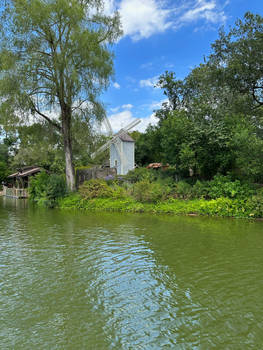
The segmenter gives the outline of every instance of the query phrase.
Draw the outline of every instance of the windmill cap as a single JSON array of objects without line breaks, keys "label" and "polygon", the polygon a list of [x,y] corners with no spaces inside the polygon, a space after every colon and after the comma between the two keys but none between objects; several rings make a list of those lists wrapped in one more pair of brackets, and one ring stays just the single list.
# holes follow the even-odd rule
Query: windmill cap
[{"label": "windmill cap", "polygon": [[127,133],[123,133],[118,137],[124,142],[135,142],[133,138]]}]

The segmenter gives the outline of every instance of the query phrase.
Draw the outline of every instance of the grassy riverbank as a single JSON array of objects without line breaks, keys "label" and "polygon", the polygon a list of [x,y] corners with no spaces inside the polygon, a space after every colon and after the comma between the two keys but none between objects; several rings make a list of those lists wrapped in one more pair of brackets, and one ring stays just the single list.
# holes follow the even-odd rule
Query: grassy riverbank
[{"label": "grassy riverbank", "polygon": [[142,213],[148,213],[182,215],[204,215],[225,217],[248,218],[263,218],[263,202],[256,197],[254,197],[243,200],[224,198],[219,198],[211,200],[199,199],[190,200],[176,199],[171,198],[165,201],[154,203],[142,203],[130,198],[115,199],[113,198],[103,198],[83,199],[78,193],[59,200],[58,207],[62,209],[95,210],[93,211],[110,211]]},{"label": "grassy riverbank", "polygon": [[233,179],[229,176],[217,176],[209,181],[179,181],[175,181],[173,175],[168,172],[153,172],[141,167],[130,173],[124,178],[114,178],[102,180],[91,180],[81,185],[77,193],[67,194],[64,179],[56,175],[48,175],[44,173],[37,175],[31,183],[30,190],[30,199],[39,205],[49,207],[57,207],[63,209],[128,212],[141,213],[139,212],[180,215],[202,215],[244,218],[263,218],[263,191],[261,186]]}]

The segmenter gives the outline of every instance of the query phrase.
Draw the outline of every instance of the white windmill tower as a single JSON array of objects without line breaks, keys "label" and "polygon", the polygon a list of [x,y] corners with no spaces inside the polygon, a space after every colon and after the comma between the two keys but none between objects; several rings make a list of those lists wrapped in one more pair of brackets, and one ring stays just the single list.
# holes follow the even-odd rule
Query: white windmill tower
[{"label": "white windmill tower", "polygon": [[135,151],[135,141],[128,135],[128,131],[130,130],[141,122],[138,118],[129,124],[124,128],[121,129],[118,133],[114,135],[109,120],[105,116],[104,121],[107,130],[110,136],[110,140],[108,141],[96,151],[91,154],[91,159],[95,158],[95,156],[104,151],[108,148],[110,148],[110,167],[114,168],[115,167],[118,175],[126,175],[129,171],[134,169],[135,165],[135,159],[134,155]]}]

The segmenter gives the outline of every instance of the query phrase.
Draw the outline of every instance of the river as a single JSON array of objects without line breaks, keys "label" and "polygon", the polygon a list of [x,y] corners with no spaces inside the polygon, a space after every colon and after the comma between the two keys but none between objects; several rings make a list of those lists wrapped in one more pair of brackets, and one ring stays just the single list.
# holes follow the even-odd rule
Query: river
[{"label": "river", "polygon": [[263,222],[240,220],[185,217],[158,216],[139,214],[98,213],[51,210],[29,207],[24,200],[0,199],[0,350],[106,350],[213,349],[263,349]]}]

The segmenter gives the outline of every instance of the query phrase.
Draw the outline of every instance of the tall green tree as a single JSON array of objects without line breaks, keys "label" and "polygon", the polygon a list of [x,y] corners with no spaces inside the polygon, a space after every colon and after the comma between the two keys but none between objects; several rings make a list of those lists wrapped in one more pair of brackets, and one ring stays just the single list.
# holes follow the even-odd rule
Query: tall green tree
[{"label": "tall green tree", "polygon": [[252,98],[254,110],[263,106],[263,17],[257,14],[247,12],[244,16],[243,20],[237,20],[234,27],[227,33],[222,29],[219,34],[219,39],[212,44],[213,53],[210,55],[208,63],[212,68],[216,68],[219,81],[225,83],[232,89],[237,91],[242,94],[247,94]]},{"label": "tall green tree", "polygon": [[10,122],[10,116],[14,117],[12,121],[17,124],[36,117],[42,118],[60,133],[62,137],[65,156],[66,179],[69,189],[74,190],[75,186],[74,171],[72,151],[72,122],[77,115],[89,120],[94,117],[102,117],[104,112],[102,105],[98,99],[99,93],[108,86],[109,79],[113,73],[113,54],[110,46],[121,36],[120,20],[117,12],[110,16],[105,15],[103,10],[104,0],[10,0],[3,5],[0,43],[1,47],[0,58],[1,79],[0,77],[1,116]]},{"label": "tall green tree", "polygon": [[236,176],[248,178],[254,181],[262,181],[263,138],[262,136],[263,106],[263,19],[260,15],[246,13],[243,19],[236,22],[235,26],[225,33],[222,29],[219,34],[219,39],[212,44],[212,53],[204,62],[195,68],[182,80],[177,80],[174,72],[166,72],[159,77],[158,87],[162,88],[167,100],[156,113],[159,121],[157,126],[148,128],[145,134],[140,137],[141,141],[137,143],[137,154],[141,155],[142,163],[150,156],[152,161],[162,160],[171,164],[176,164],[178,171],[185,177],[191,168],[194,174],[202,178],[211,178],[217,173],[225,174],[229,172]]}]

